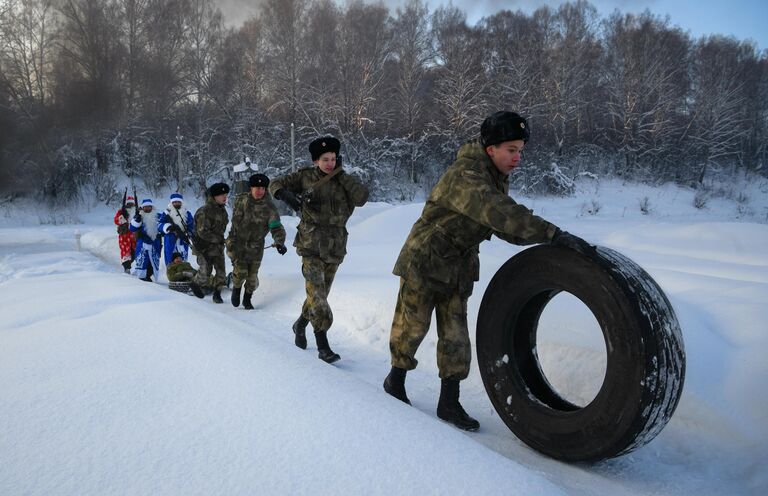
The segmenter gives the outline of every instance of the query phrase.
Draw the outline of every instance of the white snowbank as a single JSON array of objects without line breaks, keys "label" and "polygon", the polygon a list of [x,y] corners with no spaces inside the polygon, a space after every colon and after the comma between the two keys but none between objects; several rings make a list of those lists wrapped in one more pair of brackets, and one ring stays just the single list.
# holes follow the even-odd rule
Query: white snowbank
[{"label": "white snowbank", "polygon": [[[407,388],[414,407],[405,406],[381,392],[381,382],[389,369],[388,336],[399,282],[390,272],[403,241],[423,206],[372,204],[357,210],[350,222],[349,253],[339,272],[330,297],[335,319],[329,340],[343,359],[334,367],[317,360],[312,343],[306,352],[293,347],[290,327],[304,298],[299,259],[291,249],[285,257],[267,249],[252,312],[168,291],[164,284],[147,284],[121,273],[111,208],[94,209],[80,225],[0,228],[0,420],[0,494],[247,494],[260,493],[485,494],[518,492],[533,494],[764,494],[768,489],[765,467],[768,460],[768,332],[768,228],[765,224],[728,221],[728,213],[696,211],[679,189],[636,190],[617,183],[600,185],[598,199],[603,206],[597,215],[584,215],[580,206],[591,201],[593,191],[576,198],[520,200],[557,224],[596,243],[617,249],[643,266],[665,290],[681,322],[687,355],[687,376],[682,401],[668,426],[648,445],[624,457],[592,465],[568,465],[541,456],[517,440],[502,423],[489,403],[476,368],[462,385],[462,403],[482,423],[480,432],[466,435],[437,420],[434,413],[438,392],[434,329],[419,350],[420,367],[408,375]],[[544,311],[539,352],[550,380],[569,397],[590,399],[605,351],[592,316],[577,299],[564,295]],[[473,331],[483,290],[499,266],[521,249],[496,239],[481,246],[481,276],[469,305],[469,325]],[[645,216],[631,203],[647,193],[656,209]],[[292,242],[297,219],[283,217]],[[75,229],[80,231],[82,252],[76,252]]]}]

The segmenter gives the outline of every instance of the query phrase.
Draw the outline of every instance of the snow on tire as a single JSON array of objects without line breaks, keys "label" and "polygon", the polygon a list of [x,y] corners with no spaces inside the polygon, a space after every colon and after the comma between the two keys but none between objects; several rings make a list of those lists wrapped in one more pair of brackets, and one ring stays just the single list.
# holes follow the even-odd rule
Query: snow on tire
[{"label": "snow on tire", "polygon": [[[485,291],[478,316],[476,336],[478,363],[485,388],[498,414],[517,437],[533,448],[553,458],[568,461],[595,461],[627,453],[651,441],[670,420],[682,393],[685,369],[685,357],[680,327],[670,303],[655,281],[633,261],[613,250],[603,247],[587,256],[563,247],[540,245],[516,254],[498,270]],[[606,374],[599,392],[588,405],[579,407],[562,398],[546,379],[537,356],[536,337],[539,318],[547,303],[562,290],[580,299],[594,314],[605,340],[607,357]]]}]

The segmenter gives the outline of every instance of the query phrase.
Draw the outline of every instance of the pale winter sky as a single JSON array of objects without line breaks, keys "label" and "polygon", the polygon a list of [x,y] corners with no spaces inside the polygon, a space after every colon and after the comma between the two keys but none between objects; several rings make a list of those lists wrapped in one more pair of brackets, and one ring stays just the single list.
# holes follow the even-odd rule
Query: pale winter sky
[{"label": "pale winter sky", "polygon": [[[657,15],[669,16],[672,25],[676,25],[689,32],[696,38],[706,34],[716,34],[731,35],[741,40],[750,39],[755,41],[759,49],[768,49],[768,31],[765,27],[765,23],[768,18],[768,0],[590,0],[598,9],[603,18],[616,9],[625,12],[639,13],[648,8]],[[565,0],[454,0],[453,3],[467,13],[468,21],[473,24],[483,17],[502,9],[521,10],[529,13],[546,4],[556,9]],[[237,24],[258,11],[258,6],[262,0],[219,0],[219,4],[229,23]],[[397,7],[403,5],[404,0],[383,0],[393,11]],[[445,0],[427,0],[431,8],[449,3]],[[345,0],[336,0],[341,4]]]}]

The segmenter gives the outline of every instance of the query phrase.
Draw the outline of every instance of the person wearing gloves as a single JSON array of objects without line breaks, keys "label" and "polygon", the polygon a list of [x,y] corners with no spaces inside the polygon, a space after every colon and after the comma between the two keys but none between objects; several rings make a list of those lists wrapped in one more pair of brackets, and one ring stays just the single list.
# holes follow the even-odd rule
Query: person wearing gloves
[{"label": "person wearing gloves", "polygon": [[488,116],[481,125],[479,139],[471,140],[459,149],[456,161],[448,168],[431,192],[419,218],[413,226],[401,250],[392,272],[401,278],[390,336],[391,369],[383,384],[385,392],[410,405],[404,386],[406,372],[417,367],[416,351],[429,330],[432,314],[436,312],[437,332],[437,358],[441,387],[437,410],[438,417],[464,430],[476,431],[480,424],[465,412],[459,401],[459,383],[468,376],[471,358],[471,347],[467,325],[467,303],[475,282],[479,279],[479,244],[494,235],[512,244],[554,243],[580,251],[593,250],[586,241],[560,230],[557,226],[535,215],[526,207],[515,202],[509,195],[509,174],[520,162],[522,152],[530,136],[527,120],[514,112],[502,111]]},{"label": "person wearing gloves", "polygon": [[191,212],[186,209],[184,205],[183,196],[179,193],[174,193],[170,195],[170,201],[167,207],[160,215],[159,222],[159,229],[164,235],[164,246],[163,250],[165,265],[169,266],[173,259],[174,254],[177,253],[182,256],[183,261],[187,261],[190,247],[189,243],[194,231],[194,219]]},{"label": "person wearing gloves", "polygon": [[287,251],[285,244],[286,232],[281,223],[278,211],[267,192],[269,178],[263,174],[252,174],[249,179],[249,192],[240,194],[235,197],[231,226],[226,243],[227,251],[233,266],[233,273],[231,302],[233,306],[238,307],[241,301],[241,289],[244,283],[245,291],[242,297],[242,304],[245,309],[250,310],[254,308],[251,301],[252,294],[259,286],[258,273],[264,253],[266,233],[271,233],[275,248],[283,256]]},{"label": "person wearing gloves", "polygon": [[[196,256],[199,269],[190,286],[193,294],[199,298],[204,298],[205,294],[203,287],[212,286],[212,299],[214,303],[223,303],[221,296],[221,289],[226,285],[226,277],[224,253],[224,236],[229,219],[226,207],[227,198],[230,188],[226,183],[214,183],[208,190],[208,198],[205,204],[195,212],[194,217],[195,232],[193,239],[193,252]],[[210,277],[214,269],[216,273],[211,282]]]},{"label": "person wearing gloves", "polygon": [[307,348],[306,325],[311,322],[320,359],[330,364],[341,358],[332,350],[328,342],[327,333],[333,323],[333,315],[328,302],[328,296],[336,273],[346,254],[347,236],[346,223],[356,207],[360,207],[367,202],[369,191],[357,178],[341,169],[340,141],[330,135],[313,140],[308,147],[314,165],[273,180],[268,190],[275,198],[284,202],[301,215],[294,244],[298,253],[302,258],[302,273],[305,279],[306,297],[299,316],[292,327],[296,346],[303,349]]},{"label": "person wearing gloves", "polygon": [[130,223],[129,231],[137,233],[137,244],[135,262],[135,270],[138,277],[142,280],[148,282],[152,281],[151,276],[155,275],[156,281],[159,276],[159,270],[160,254],[162,247],[162,234],[159,230],[159,214],[154,211],[154,205],[152,200],[148,198],[141,201],[140,208],[134,216]]}]

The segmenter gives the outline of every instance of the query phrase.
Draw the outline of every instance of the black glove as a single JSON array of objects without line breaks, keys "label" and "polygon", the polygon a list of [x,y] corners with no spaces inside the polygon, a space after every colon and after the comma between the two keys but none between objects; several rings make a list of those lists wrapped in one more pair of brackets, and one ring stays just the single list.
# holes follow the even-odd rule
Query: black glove
[{"label": "black glove", "polygon": [[317,192],[310,190],[303,194],[301,198],[302,204],[306,208],[311,209],[316,211],[320,208]]},{"label": "black glove", "polygon": [[180,237],[184,234],[184,232],[181,227],[175,224],[171,224],[169,227],[168,232],[171,233],[175,234]]},{"label": "black glove", "polygon": [[284,255],[287,253],[287,249],[285,245],[281,244],[275,244],[275,247],[277,251],[280,255]]},{"label": "black glove", "polygon": [[558,228],[557,229],[551,241],[552,245],[565,247],[586,255],[596,251],[595,247],[591,245],[583,239]]},{"label": "black glove", "polygon": [[295,211],[300,211],[302,206],[301,201],[291,192],[284,188],[282,188],[275,193],[275,198],[284,202],[291,208]]},{"label": "black glove", "polygon": [[137,223],[142,223],[142,219],[141,215],[137,212],[134,216],[134,221]]}]

